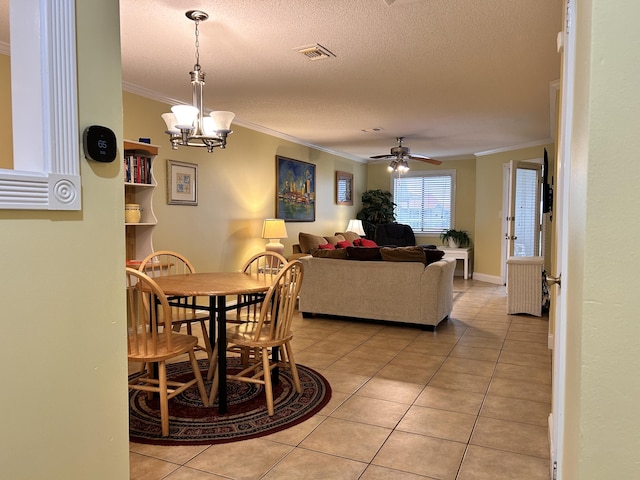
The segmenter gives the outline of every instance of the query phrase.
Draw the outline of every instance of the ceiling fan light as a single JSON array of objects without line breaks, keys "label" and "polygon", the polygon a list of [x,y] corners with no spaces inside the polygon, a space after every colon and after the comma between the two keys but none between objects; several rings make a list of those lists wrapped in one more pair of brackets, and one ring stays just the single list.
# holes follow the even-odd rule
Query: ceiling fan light
[{"label": "ceiling fan light", "polygon": [[174,105],[171,109],[176,118],[176,127],[180,129],[192,129],[197,118],[199,111],[196,107],[189,105]]},{"label": "ceiling fan light", "polygon": [[230,131],[231,123],[235,116],[234,112],[224,111],[214,111],[210,113],[210,117],[213,121],[215,131]]}]

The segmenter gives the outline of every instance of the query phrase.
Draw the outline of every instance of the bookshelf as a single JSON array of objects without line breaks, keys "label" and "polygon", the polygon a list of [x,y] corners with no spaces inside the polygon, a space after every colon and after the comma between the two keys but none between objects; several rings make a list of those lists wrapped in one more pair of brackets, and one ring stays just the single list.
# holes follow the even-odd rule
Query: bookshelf
[{"label": "bookshelf", "polygon": [[141,209],[141,218],[139,223],[125,223],[126,258],[128,266],[136,266],[135,262],[141,260],[153,251],[152,235],[157,222],[153,209],[153,194],[157,184],[153,171],[153,164],[158,153],[158,146],[124,139],[123,146],[123,167],[125,204],[139,204]]}]

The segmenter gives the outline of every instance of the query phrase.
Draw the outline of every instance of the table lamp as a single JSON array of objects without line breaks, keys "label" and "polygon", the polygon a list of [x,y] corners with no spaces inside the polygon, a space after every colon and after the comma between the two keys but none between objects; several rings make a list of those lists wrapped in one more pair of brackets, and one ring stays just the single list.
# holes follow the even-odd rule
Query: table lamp
[{"label": "table lamp", "polygon": [[284,256],[284,245],[280,243],[280,239],[289,237],[288,236],[284,220],[280,219],[265,219],[263,224],[262,237],[264,239],[269,239],[269,243],[266,244],[265,251],[274,251]]},{"label": "table lamp", "polygon": [[350,231],[355,233],[361,236],[365,236],[366,235],[363,227],[362,220],[356,219],[351,219],[349,221],[345,231]]}]

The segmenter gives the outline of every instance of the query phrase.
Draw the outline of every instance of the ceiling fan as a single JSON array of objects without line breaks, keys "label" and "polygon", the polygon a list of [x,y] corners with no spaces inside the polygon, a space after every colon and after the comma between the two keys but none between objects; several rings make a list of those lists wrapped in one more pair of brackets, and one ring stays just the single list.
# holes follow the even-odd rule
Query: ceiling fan
[{"label": "ceiling fan", "polygon": [[396,171],[400,173],[403,173],[409,170],[407,159],[417,160],[435,165],[440,165],[442,162],[420,154],[411,154],[409,147],[406,147],[402,145],[404,137],[397,137],[398,147],[392,147],[389,154],[371,156],[372,159],[392,158],[392,160],[388,167],[389,171]]}]

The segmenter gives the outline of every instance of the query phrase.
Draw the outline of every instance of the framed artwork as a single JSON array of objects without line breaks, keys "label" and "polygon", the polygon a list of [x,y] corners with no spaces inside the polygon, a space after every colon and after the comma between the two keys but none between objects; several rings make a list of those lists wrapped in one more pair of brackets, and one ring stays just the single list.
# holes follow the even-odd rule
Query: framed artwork
[{"label": "framed artwork", "polygon": [[316,165],[276,155],[276,217],[291,222],[315,222]]},{"label": "framed artwork", "polygon": [[175,161],[171,160],[167,160],[167,203],[175,205],[198,205],[197,190],[197,175],[198,165],[190,163]]},{"label": "framed artwork", "polygon": [[353,205],[353,174],[345,172],[336,171],[336,204],[341,205]]}]

